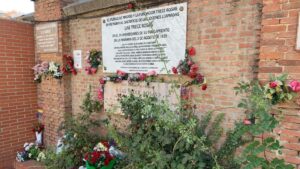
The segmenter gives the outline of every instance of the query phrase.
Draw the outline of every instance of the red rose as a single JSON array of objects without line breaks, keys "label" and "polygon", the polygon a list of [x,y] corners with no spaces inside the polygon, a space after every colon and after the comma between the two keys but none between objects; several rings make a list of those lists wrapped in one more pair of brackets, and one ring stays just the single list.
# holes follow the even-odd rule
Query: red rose
[{"label": "red rose", "polygon": [[248,119],[244,119],[243,123],[246,125],[251,125],[253,123]]},{"label": "red rose", "polygon": [[147,74],[143,73],[140,73],[139,75],[139,79],[140,81],[144,81],[147,77]]},{"label": "red rose", "polygon": [[74,74],[72,75],[77,75],[77,71],[73,68],[72,67],[71,72]]},{"label": "red rose", "polygon": [[105,84],[105,80],[102,78],[99,80],[100,84],[104,85]]},{"label": "red rose", "polygon": [[191,47],[188,52],[189,55],[191,56],[195,56],[196,52],[195,48],[193,47]]},{"label": "red rose", "polygon": [[133,9],[134,8],[134,4],[133,3],[129,3],[128,5],[128,9]]},{"label": "red rose", "polygon": [[198,73],[196,79],[199,84],[200,82],[200,84],[204,82],[204,78],[203,75],[199,74]]},{"label": "red rose", "polygon": [[97,72],[97,68],[91,68],[91,73],[94,74]]},{"label": "red rose", "polygon": [[117,75],[121,76],[125,76],[126,74],[126,73],[120,70],[117,70]]},{"label": "red rose", "polygon": [[174,67],[173,66],[172,71],[174,74],[178,74],[178,71],[176,67]]},{"label": "red rose", "polygon": [[270,82],[269,85],[270,88],[276,88],[278,85],[276,81],[272,81],[274,82]]},{"label": "red rose", "polygon": [[203,85],[202,86],[202,90],[204,90],[204,92],[207,88],[207,85],[205,84]]},{"label": "red rose", "polygon": [[193,71],[189,72],[189,77],[192,78],[196,78],[197,77],[197,73],[195,72],[191,72]]},{"label": "red rose", "polygon": [[198,65],[194,64],[192,65],[191,66],[190,71],[193,72],[197,72],[199,68]]}]

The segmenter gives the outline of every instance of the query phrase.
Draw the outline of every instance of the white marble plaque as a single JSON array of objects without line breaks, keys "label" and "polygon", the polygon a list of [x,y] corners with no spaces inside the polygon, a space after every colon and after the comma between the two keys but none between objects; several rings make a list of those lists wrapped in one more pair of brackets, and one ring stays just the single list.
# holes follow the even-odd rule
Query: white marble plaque
[{"label": "white marble plaque", "polygon": [[183,3],[136,12],[102,18],[102,43],[104,72],[109,73],[115,73],[118,69],[128,73],[146,73],[153,70],[160,74],[165,74],[170,73],[173,71],[167,72],[173,67],[178,65],[179,61],[184,59],[186,47],[187,12],[187,3]]},{"label": "white marble plaque", "polygon": [[104,108],[106,112],[117,114],[122,114],[121,110],[121,106],[119,102],[119,99],[124,95],[128,95],[132,93],[137,96],[142,96],[145,94],[153,96],[156,96],[159,100],[163,100],[168,102],[170,108],[176,108],[180,102],[180,87],[176,87],[172,84],[166,83],[161,83],[153,82],[149,84],[149,87],[146,82],[135,82],[129,83],[128,81],[124,81],[120,83],[117,83],[109,82],[105,85],[104,98]]},{"label": "white marble plaque", "polygon": [[82,67],[82,51],[80,50],[74,50],[73,52],[74,64],[74,68],[79,69],[83,68]]},{"label": "white marble plaque", "polygon": [[58,26],[57,22],[50,22],[52,23],[47,23],[37,24],[35,28],[35,35],[36,47],[37,53],[45,53],[58,52]]}]

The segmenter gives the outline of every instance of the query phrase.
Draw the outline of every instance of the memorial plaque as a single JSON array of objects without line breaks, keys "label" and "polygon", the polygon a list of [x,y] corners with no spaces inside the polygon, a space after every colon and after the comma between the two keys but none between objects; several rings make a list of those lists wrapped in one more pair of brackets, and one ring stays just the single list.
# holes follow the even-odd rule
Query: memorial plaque
[{"label": "memorial plaque", "polygon": [[77,69],[81,69],[82,67],[82,51],[80,50],[74,50],[73,53],[74,63],[74,67]]},{"label": "memorial plaque", "polygon": [[121,109],[120,103],[119,102],[119,98],[124,95],[128,95],[132,93],[137,96],[142,96],[146,94],[147,95],[155,96],[160,100],[168,101],[167,102],[171,109],[177,107],[180,102],[180,87],[176,87],[175,88],[173,84],[166,83],[162,83],[152,82],[148,86],[146,82],[141,83],[137,82],[132,82],[124,81],[120,84],[117,84],[112,82],[108,82],[105,86],[104,99],[104,107],[106,112],[110,112],[116,114],[122,114]]},{"label": "memorial plaque", "polygon": [[57,22],[51,22],[53,23],[48,23],[38,24],[35,28],[35,36],[37,53],[45,53],[58,52],[58,26]]},{"label": "memorial plaque", "polygon": [[179,61],[184,59],[186,47],[187,12],[187,3],[183,3],[174,5],[125,14],[115,16],[105,17],[101,19],[102,25],[102,43],[104,72],[109,73],[115,73],[118,69],[129,73],[145,73],[154,70],[159,74],[163,74],[172,73],[167,71],[173,67],[178,65]]}]

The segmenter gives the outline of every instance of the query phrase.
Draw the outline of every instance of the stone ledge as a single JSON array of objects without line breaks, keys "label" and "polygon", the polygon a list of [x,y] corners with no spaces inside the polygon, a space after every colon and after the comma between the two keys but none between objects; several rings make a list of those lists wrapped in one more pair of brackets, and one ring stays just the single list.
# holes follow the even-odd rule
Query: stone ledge
[{"label": "stone ledge", "polygon": [[19,162],[15,161],[14,164],[14,169],[46,169],[46,167],[42,165],[42,164],[32,160],[24,162]]},{"label": "stone ledge", "polygon": [[[112,7],[117,6],[128,4],[128,3],[134,1],[132,0],[80,0],[82,1],[68,5],[67,6],[63,8],[63,11],[66,16],[71,16],[75,15],[82,14],[98,10],[105,9]],[[146,3],[165,2],[170,2],[170,0],[145,0],[144,2]],[[174,0],[173,0],[171,1],[176,1]]]}]

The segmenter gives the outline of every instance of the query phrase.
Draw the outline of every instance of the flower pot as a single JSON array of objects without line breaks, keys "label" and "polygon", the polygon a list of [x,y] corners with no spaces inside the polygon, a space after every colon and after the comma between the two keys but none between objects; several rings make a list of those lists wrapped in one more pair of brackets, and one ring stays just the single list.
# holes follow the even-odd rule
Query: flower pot
[{"label": "flower pot", "polygon": [[[110,161],[110,163],[106,166],[101,167],[100,169],[113,169],[115,164],[116,164],[116,160],[114,159]],[[86,161],[86,169],[97,169],[97,167],[95,166],[93,166]]]},{"label": "flower pot", "polygon": [[94,166],[93,166],[87,162],[86,163],[86,169],[98,169]]},{"label": "flower pot", "polygon": [[112,160],[111,160],[109,164],[106,166],[101,167],[101,169],[113,169],[115,164],[116,164],[116,160],[114,159]]}]

